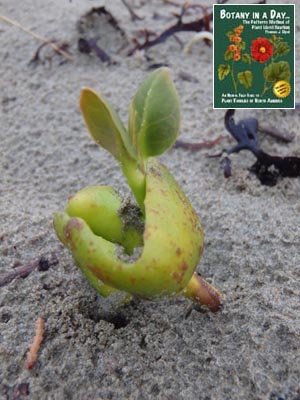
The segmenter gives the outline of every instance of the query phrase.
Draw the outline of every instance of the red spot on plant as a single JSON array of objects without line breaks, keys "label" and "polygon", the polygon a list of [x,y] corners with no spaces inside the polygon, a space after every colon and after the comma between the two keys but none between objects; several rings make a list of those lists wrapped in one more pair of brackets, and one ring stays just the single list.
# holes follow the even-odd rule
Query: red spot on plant
[{"label": "red spot on plant", "polygon": [[151,234],[149,229],[147,226],[144,231],[144,236],[143,234],[144,240],[145,241],[146,241],[150,238]]},{"label": "red spot on plant", "polygon": [[181,265],[181,269],[182,271],[186,271],[188,268],[188,266],[184,261]]},{"label": "red spot on plant", "polygon": [[83,224],[79,219],[75,218],[72,218],[67,222],[66,229],[69,233],[71,230],[75,230],[79,231],[83,229]]},{"label": "red spot on plant", "polygon": [[133,284],[135,284],[137,279],[133,277],[131,277],[130,280],[131,284],[135,285]]},{"label": "red spot on plant", "polygon": [[153,208],[154,209],[150,209],[148,212],[148,213],[151,212],[152,214],[159,215],[159,211],[158,210]]},{"label": "red spot on plant", "polygon": [[203,252],[203,247],[201,244],[198,248],[198,252],[199,256],[201,256]]},{"label": "red spot on plant", "polygon": [[96,277],[104,283],[109,285],[111,284],[111,280],[110,275],[102,271],[96,266],[89,266],[91,265],[87,266],[88,270]]},{"label": "red spot on plant", "polygon": [[181,284],[183,278],[185,274],[185,272],[188,268],[188,266],[184,261],[179,267],[179,271],[174,271],[172,275],[173,279],[179,284]]},{"label": "red spot on plant", "polygon": [[273,54],[273,46],[271,42],[266,38],[262,37],[258,37],[257,39],[252,41],[251,50],[251,55],[254,60],[261,63],[264,63],[269,60],[270,56],[271,58]]},{"label": "red spot on plant", "polygon": [[182,278],[182,274],[179,273],[175,271],[176,272],[173,272],[172,276],[175,281],[179,284],[181,283]]},{"label": "red spot on plant", "polygon": [[181,248],[178,247],[176,250],[176,255],[178,255],[178,256],[182,254],[182,252]]},{"label": "red spot on plant", "polygon": [[65,227],[64,228],[64,235],[72,251],[76,251],[76,245],[72,237],[72,232],[77,231],[75,230],[80,231],[82,228],[83,230],[83,223],[79,220],[76,218],[71,218],[67,223]]}]

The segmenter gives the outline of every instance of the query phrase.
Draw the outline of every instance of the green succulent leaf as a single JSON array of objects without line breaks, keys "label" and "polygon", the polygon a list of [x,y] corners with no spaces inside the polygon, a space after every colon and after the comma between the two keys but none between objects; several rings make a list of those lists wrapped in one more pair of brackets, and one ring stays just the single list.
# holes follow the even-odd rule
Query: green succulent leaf
[{"label": "green succulent leaf", "polygon": [[251,88],[253,79],[253,76],[251,71],[247,70],[248,71],[239,72],[237,75],[239,83],[245,87],[246,89]]},{"label": "green succulent leaf", "polygon": [[226,64],[220,64],[218,68],[218,76],[219,80],[224,80],[226,76],[230,73],[230,65]]},{"label": "green succulent leaf", "polygon": [[168,68],[160,68],[149,75],[139,88],[130,106],[129,121],[129,134],[135,150],[140,159],[144,159],[148,157],[160,155],[173,145],[179,133],[180,121],[180,107],[177,93],[169,72]]},{"label": "green succulent leaf", "polygon": [[279,62],[274,62],[265,67],[263,73],[266,80],[270,82],[276,82],[280,80],[284,80],[289,81],[291,75],[289,63],[285,61],[281,61]]},{"label": "green succulent leaf", "polygon": [[129,157],[134,158],[136,157],[127,132],[117,113],[111,105],[100,95],[88,88],[84,88],[81,93],[80,104],[84,119],[89,130],[95,142],[111,153],[119,162]]}]

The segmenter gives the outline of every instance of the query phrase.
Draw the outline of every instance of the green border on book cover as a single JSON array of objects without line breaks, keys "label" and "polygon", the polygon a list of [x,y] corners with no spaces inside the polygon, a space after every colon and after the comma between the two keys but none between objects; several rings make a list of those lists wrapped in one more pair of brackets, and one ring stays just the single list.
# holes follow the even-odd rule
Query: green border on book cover
[{"label": "green border on book cover", "polygon": [[295,108],[295,4],[274,4],[268,5],[246,4],[214,4],[214,87],[213,91],[214,101],[214,108],[278,108],[282,109]]}]

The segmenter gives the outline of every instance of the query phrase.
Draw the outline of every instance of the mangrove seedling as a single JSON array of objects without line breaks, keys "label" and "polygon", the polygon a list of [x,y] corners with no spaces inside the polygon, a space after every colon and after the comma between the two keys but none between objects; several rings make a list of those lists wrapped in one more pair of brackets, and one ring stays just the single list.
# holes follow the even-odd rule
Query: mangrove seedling
[{"label": "mangrove seedling", "polygon": [[[56,213],[54,220],[54,226],[59,239],[71,251],[76,263],[92,285],[102,296],[108,296],[114,292],[121,291],[140,298],[153,299],[168,296],[182,295],[197,303],[207,305],[211,311],[217,311],[221,304],[219,292],[199,275],[195,271],[203,250],[203,233],[198,216],[172,175],[156,156],[160,155],[173,145],[179,132],[180,120],[180,108],[177,93],[167,68],[161,68],[151,73],[141,85],[131,103],[127,131],[113,107],[102,96],[87,88],[83,89],[81,94],[80,105],[87,127],[96,143],[111,153],[118,162],[134,195],[137,205],[126,204],[110,186],[94,186],[83,189],[70,199],[64,212]],[[140,256],[134,261],[128,261],[128,255],[135,253],[140,249]]]}]

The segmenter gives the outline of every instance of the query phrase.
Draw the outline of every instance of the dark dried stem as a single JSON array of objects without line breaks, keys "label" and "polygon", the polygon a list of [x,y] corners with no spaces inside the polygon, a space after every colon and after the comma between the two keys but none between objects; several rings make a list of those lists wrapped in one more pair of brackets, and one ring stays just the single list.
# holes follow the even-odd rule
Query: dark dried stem
[{"label": "dark dried stem", "polygon": [[143,20],[144,18],[145,17],[141,17],[134,12],[132,8],[126,0],[121,0],[124,6],[126,7],[130,14],[131,18],[132,21],[139,20]]},{"label": "dark dried stem", "polygon": [[91,39],[80,38],[78,41],[78,48],[80,52],[87,54],[90,54],[93,50],[96,55],[102,62],[106,62],[111,63],[112,61],[110,55],[103,50],[97,43],[98,38],[89,38]]},{"label": "dark dried stem", "polygon": [[293,136],[287,132],[280,132],[277,128],[273,127],[269,127],[264,125],[259,124],[259,131],[268,135],[276,139],[284,142],[287,143],[291,142],[293,140]]},{"label": "dark dried stem", "polygon": [[[231,109],[226,111],[224,120],[226,128],[237,142],[237,144],[231,149],[224,150],[227,155],[234,153],[237,153],[243,150],[247,150],[253,153],[257,159],[256,163],[251,167],[251,171],[255,173],[260,180],[262,184],[272,186],[276,184],[279,177],[300,177],[300,158],[292,156],[283,157],[270,155],[266,153],[259,147],[257,138],[258,122],[255,118],[247,118],[236,123],[234,119],[235,109]],[[228,158],[228,163],[226,164],[226,168],[230,167],[230,161]]]},{"label": "dark dried stem", "polygon": [[164,3],[167,4],[168,4],[180,7],[181,5],[181,4],[173,0],[164,0]]},{"label": "dark dried stem", "polygon": [[15,279],[26,278],[29,274],[35,270],[44,271],[48,270],[50,267],[58,264],[58,257],[53,253],[49,258],[44,256],[25,265],[15,268],[13,271],[0,273],[0,287],[4,286],[8,284]]},{"label": "dark dried stem", "polygon": [[196,151],[204,149],[211,148],[219,143],[224,140],[228,140],[228,136],[220,135],[216,138],[216,139],[199,142],[192,143],[183,141],[178,139],[175,143],[174,148],[182,148],[187,149],[192,151]]},{"label": "dark dried stem", "polygon": [[57,49],[53,49],[55,53],[56,53],[60,55],[62,54],[58,52],[58,48],[59,49],[63,51],[71,56],[71,55],[68,51],[69,44],[65,42],[59,43],[61,44],[56,44],[58,42],[54,39],[53,40],[49,40],[49,43],[42,43],[43,44],[39,45],[37,49],[29,63],[29,64],[38,65],[39,63],[43,64],[43,62],[41,59],[41,50],[45,47],[51,43],[56,45]]},{"label": "dark dried stem", "polygon": [[188,8],[188,6],[183,6],[182,11],[177,17],[178,19],[176,23],[164,31],[160,34],[153,40],[149,40],[149,36],[146,36],[144,43],[139,43],[135,37],[134,42],[134,48],[129,51],[128,56],[132,55],[138,50],[142,50],[147,49],[161,43],[165,42],[169,37],[174,35],[179,32],[184,32],[193,31],[198,32],[205,29],[206,30],[208,29],[210,21],[213,19],[213,13],[206,13],[202,18],[192,21],[185,23],[182,20],[184,14]]}]

